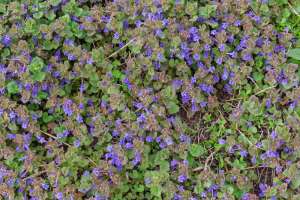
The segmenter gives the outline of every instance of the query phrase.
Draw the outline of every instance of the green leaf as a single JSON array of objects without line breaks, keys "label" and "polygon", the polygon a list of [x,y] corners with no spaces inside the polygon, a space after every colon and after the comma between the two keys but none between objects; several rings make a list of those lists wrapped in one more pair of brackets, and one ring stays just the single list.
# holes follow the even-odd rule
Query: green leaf
[{"label": "green leaf", "polygon": [[25,24],[24,31],[27,33],[33,33],[37,34],[38,32],[38,27],[36,21],[34,19],[30,19],[26,21]]},{"label": "green leaf", "polygon": [[96,86],[97,88],[99,81],[99,77],[97,73],[95,73],[91,74],[91,76],[89,78],[89,82],[92,86]]},{"label": "green leaf", "polygon": [[241,170],[245,169],[245,168],[247,165],[248,164],[244,161],[240,159],[241,160],[235,159],[233,163],[232,162],[232,166]]},{"label": "green leaf", "polygon": [[29,67],[29,71],[34,73],[35,72],[39,72],[44,67],[44,63],[42,59],[38,57],[34,57],[31,62],[29,66],[27,67]]},{"label": "green leaf", "polygon": [[6,11],[6,5],[4,3],[0,3],[0,13],[5,13]]},{"label": "green leaf", "polygon": [[19,92],[19,88],[16,82],[14,81],[10,81],[7,85],[7,90],[9,94],[15,94]]},{"label": "green leaf", "polygon": [[119,89],[117,87],[111,86],[110,86],[107,91],[107,94],[116,94],[120,93]]},{"label": "green leaf", "polygon": [[189,150],[190,154],[194,157],[198,157],[202,155],[207,151],[205,149],[202,145],[198,144],[192,144],[191,146],[190,144]]},{"label": "green leaf", "polygon": [[32,79],[35,81],[41,82],[45,79],[46,75],[46,73],[44,72],[36,72],[32,75]]},{"label": "green leaf", "polygon": [[287,54],[289,58],[290,57],[293,58],[297,60],[300,60],[300,48],[294,48],[296,49],[292,49],[288,50]]},{"label": "green leaf", "polygon": [[217,7],[216,5],[207,5],[203,7],[200,7],[199,10],[199,14],[204,17],[209,18],[213,13],[214,12],[216,11]]},{"label": "green leaf", "polygon": [[45,111],[42,116],[42,119],[44,123],[48,123],[54,120],[54,117],[52,115],[48,115],[47,111],[46,113]]},{"label": "green leaf", "polygon": [[50,5],[55,6],[56,6],[62,1],[60,0],[51,0],[49,1]]},{"label": "green leaf", "polygon": [[297,176],[292,179],[292,183],[291,187],[294,189],[296,189],[300,187],[300,174],[297,174],[299,175],[295,175]]},{"label": "green leaf", "polygon": [[122,72],[118,70],[113,70],[112,72],[112,76],[116,79],[120,79],[124,76]]},{"label": "green leaf", "polygon": [[139,54],[141,50],[141,47],[137,45],[134,45],[130,47],[131,51],[135,54]]},{"label": "green leaf", "polygon": [[47,99],[48,95],[46,92],[40,91],[39,90],[37,97],[39,100]]},{"label": "green leaf", "polygon": [[60,17],[60,18],[63,22],[68,23],[71,21],[69,14],[65,14],[64,16]]},{"label": "green leaf", "polygon": [[161,195],[162,190],[161,186],[157,185],[153,186],[150,188],[150,191],[153,196],[160,197]]},{"label": "green leaf", "polygon": [[168,111],[170,114],[174,114],[178,112],[179,111],[179,107],[175,102],[171,101],[169,102],[167,102],[166,106]]},{"label": "green leaf", "polygon": [[134,190],[137,192],[143,192],[144,190],[144,186],[142,185],[134,185]]},{"label": "green leaf", "polygon": [[54,11],[52,10],[48,11],[45,15],[45,17],[51,21],[55,19],[56,15]]},{"label": "green leaf", "polygon": [[103,62],[104,58],[104,52],[103,48],[99,47],[101,48],[95,49],[93,49],[92,52],[92,58],[96,63],[101,64]]},{"label": "green leaf", "polygon": [[194,192],[197,194],[201,194],[202,193],[204,189],[200,181],[198,184],[197,182],[197,184],[194,188]]},{"label": "green leaf", "polygon": [[33,17],[36,19],[40,19],[44,14],[44,12],[43,11],[39,11],[39,12],[33,14]]},{"label": "green leaf", "polygon": [[176,95],[174,89],[170,86],[168,86],[161,91],[163,98],[167,100],[174,99],[176,98]]},{"label": "green leaf", "polygon": [[160,170],[163,171],[169,171],[170,169],[169,162],[165,160],[164,160],[159,163],[160,167]]},{"label": "green leaf", "polygon": [[58,126],[54,128],[54,131],[56,134],[61,133],[65,130],[67,129],[63,126]]}]

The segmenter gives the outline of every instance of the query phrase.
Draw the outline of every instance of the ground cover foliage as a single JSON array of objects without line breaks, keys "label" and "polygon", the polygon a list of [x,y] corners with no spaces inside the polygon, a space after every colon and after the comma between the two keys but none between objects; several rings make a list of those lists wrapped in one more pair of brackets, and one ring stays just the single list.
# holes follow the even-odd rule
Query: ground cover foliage
[{"label": "ground cover foliage", "polygon": [[164,199],[185,200],[208,199],[241,199],[245,200],[272,199],[300,200],[300,109],[299,105],[300,91],[299,82],[300,44],[298,40],[300,33],[300,2],[283,0],[238,0],[206,1],[162,0],[118,0],[110,1],[88,0],[50,0],[46,1],[32,0],[0,0],[0,185],[0,195],[2,199],[60,199],[116,200],[131,199]]}]

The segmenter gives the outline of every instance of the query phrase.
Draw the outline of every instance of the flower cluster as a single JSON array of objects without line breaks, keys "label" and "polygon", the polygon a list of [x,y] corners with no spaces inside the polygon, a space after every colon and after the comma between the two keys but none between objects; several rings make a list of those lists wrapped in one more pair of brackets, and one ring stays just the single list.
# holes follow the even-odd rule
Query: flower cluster
[{"label": "flower cluster", "polygon": [[211,1],[203,5],[200,1],[126,0],[103,1],[93,0],[52,0],[48,1],[0,1],[0,196],[4,199],[91,199],[95,200],[114,199],[172,199],[176,200],[223,199],[299,199],[300,187],[299,143],[300,101],[299,74],[300,47],[293,32],[276,24],[272,11],[286,4],[278,5],[268,1]]}]

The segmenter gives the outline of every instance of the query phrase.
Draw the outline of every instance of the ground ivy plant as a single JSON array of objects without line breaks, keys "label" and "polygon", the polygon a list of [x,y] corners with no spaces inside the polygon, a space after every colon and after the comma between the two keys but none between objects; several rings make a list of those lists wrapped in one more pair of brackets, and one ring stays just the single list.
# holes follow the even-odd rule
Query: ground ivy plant
[{"label": "ground ivy plant", "polygon": [[130,200],[138,199],[161,200],[236,199],[249,200],[268,199],[275,200],[279,199],[300,200],[300,105],[299,69],[300,59],[300,14],[300,4],[295,0],[214,0],[210,1],[182,0],[117,0],[111,1],[89,0],[0,0],[0,199],[61,200]]}]

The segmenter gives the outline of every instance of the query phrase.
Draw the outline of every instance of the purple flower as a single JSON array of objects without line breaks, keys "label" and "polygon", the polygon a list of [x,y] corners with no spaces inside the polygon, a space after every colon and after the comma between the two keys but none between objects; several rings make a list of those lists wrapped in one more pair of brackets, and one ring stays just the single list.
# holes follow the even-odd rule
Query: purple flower
[{"label": "purple flower", "polygon": [[218,57],[220,58],[217,58],[216,63],[219,65],[221,65],[223,61],[222,57]]},{"label": "purple flower", "polygon": [[224,85],[224,90],[225,92],[230,94],[231,92],[232,94],[232,89],[231,85],[227,84]]},{"label": "purple flower", "polygon": [[63,105],[63,109],[65,114],[68,116],[72,116],[73,112],[72,107],[71,107],[73,102],[72,101],[68,99],[68,100],[65,101]]},{"label": "purple flower", "polygon": [[261,17],[256,15],[255,15],[251,18],[257,23],[261,23]]},{"label": "purple flower", "polygon": [[160,37],[158,38],[163,38],[164,36],[164,35],[161,29],[156,29],[154,32],[155,36]]},{"label": "purple flower", "polygon": [[227,42],[231,44],[232,43],[233,43],[235,39],[233,34],[232,33],[229,37],[228,35]]},{"label": "purple flower", "polygon": [[197,80],[196,77],[192,77],[191,79],[191,83],[194,84],[198,81]]},{"label": "purple flower", "polygon": [[180,142],[187,142],[189,139],[190,138],[186,135],[185,134],[181,134],[179,138],[180,140]]},{"label": "purple flower", "polygon": [[206,107],[208,103],[205,101],[201,101],[200,104],[201,109],[202,108]]},{"label": "purple flower", "polygon": [[243,158],[247,157],[248,153],[246,150],[241,150],[240,153],[241,157],[245,157]]},{"label": "purple flower", "polygon": [[151,184],[152,180],[151,182],[151,178],[148,177],[144,179],[145,184],[147,185]]},{"label": "purple flower", "polygon": [[163,26],[166,27],[168,25],[169,21],[168,19],[163,19],[162,22]]},{"label": "purple flower", "polygon": [[209,51],[211,48],[209,44],[205,44],[204,46],[204,50],[207,51]]},{"label": "purple flower", "polygon": [[28,127],[29,123],[29,119],[25,119],[27,120],[23,121],[21,126],[24,130],[25,129]]},{"label": "purple flower", "polygon": [[182,101],[185,105],[186,104],[190,101],[190,94],[189,96],[188,92],[185,91],[181,93]]},{"label": "purple flower", "polygon": [[199,85],[199,86],[201,90],[209,95],[212,94],[214,89],[213,86],[202,83],[202,84]]},{"label": "purple flower", "polygon": [[271,133],[271,137],[274,141],[276,139],[277,135],[276,131],[273,130]]},{"label": "purple flower", "polygon": [[248,53],[244,55],[243,55],[242,59],[245,61],[251,61],[252,59],[252,55]]},{"label": "purple flower", "polygon": [[112,135],[114,137],[116,137],[120,135],[120,134],[117,130],[113,130]]},{"label": "purple flower", "polygon": [[284,72],[284,70],[281,70],[278,76],[277,77],[277,81],[278,83],[283,84],[283,85],[288,83],[288,79]]},{"label": "purple flower", "polygon": [[204,198],[208,197],[207,196],[207,193],[205,191],[201,193],[201,197]]},{"label": "purple flower", "polygon": [[161,141],[161,137],[160,136],[158,137],[154,140],[158,143],[162,142]]},{"label": "purple flower", "polygon": [[226,141],[225,140],[221,138],[221,139],[218,140],[219,144],[222,145],[226,144]]},{"label": "purple flower", "polygon": [[269,109],[270,108],[272,103],[270,98],[266,100],[266,108]]},{"label": "purple flower", "polygon": [[234,26],[240,26],[241,25],[241,21],[239,20],[237,20],[234,22]]},{"label": "purple flower", "polygon": [[15,119],[16,115],[17,114],[13,111],[12,110],[9,114],[9,118],[12,120]]},{"label": "purple flower", "polygon": [[147,57],[151,57],[152,56],[152,52],[153,52],[151,47],[146,47],[145,54]]},{"label": "purple flower", "polygon": [[141,123],[145,122],[146,118],[144,114],[142,113],[137,119],[138,124],[139,123]]},{"label": "purple flower", "polygon": [[167,137],[165,140],[165,143],[169,146],[173,144],[173,141],[171,137]]},{"label": "purple flower", "polygon": [[147,136],[146,138],[146,142],[151,143],[149,142],[153,142],[153,137],[151,136]]},{"label": "purple flower", "polygon": [[55,196],[58,200],[63,200],[64,196],[62,192],[58,192]]},{"label": "purple flower", "polygon": [[11,37],[8,35],[4,35],[2,38],[1,42],[5,47],[9,47],[11,43]]},{"label": "purple flower", "polygon": [[237,52],[235,51],[233,51],[229,53],[226,53],[232,58],[237,58]]},{"label": "purple flower", "polygon": [[220,44],[219,46],[219,50],[222,52],[226,51],[225,50],[225,46],[226,48],[225,44]]},{"label": "purple flower", "polygon": [[79,113],[76,118],[76,120],[78,123],[82,123],[83,122],[83,118]]},{"label": "purple flower", "polygon": [[36,137],[38,141],[38,142],[42,144],[47,142],[43,136],[37,135]]},{"label": "purple flower", "polygon": [[164,57],[162,53],[160,52],[158,52],[157,55],[157,59],[160,63],[161,62],[164,60]]},{"label": "purple flower", "polygon": [[126,143],[125,146],[126,149],[133,149],[134,145],[131,143]]},{"label": "purple flower", "polygon": [[141,162],[141,155],[138,151],[137,153],[136,151],[134,159],[132,161],[132,165],[135,166]]},{"label": "purple flower", "polygon": [[109,30],[106,26],[103,30],[104,33],[108,33],[109,31]]},{"label": "purple flower", "polygon": [[260,182],[259,187],[260,192],[259,195],[260,197],[264,197],[265,195],[266,190],[267,192],[267,186],[268,188],[267,184],[261,183]]},{"label": "purple flower", "polygon": [[217,34],[217,30],[213,30],[209,33],[211,33],[211,35],[215,36]]},{"label": "purple flower", "polygon": [[124,20],[123,23],[123,29],[128,29],[129,25],[129,24],[128,20]]},{"label": "purple flower", "polygon": [[276,45],[274,49],[274,52],[277,53],[281,52],[285,52],[286,49],[285,48],[283,45]]},{"label": "purple flower", "polygon": [[114,39],[117,40],[121,37],[120,36],[118,32],[115,32],[113,36]]},{"label": "purple flower", "polygon": [[213,73],[215,71],[215,67],[213,66],[212,66],[208,68],[208,72]]},{"label": "purple flower", "polygon": [[78,139],[77,138],[74,142],[74,146],[77,148],[81,145],[81,141]]},{"label": "purple flower", "polygon": [[263,38],[259,37],[256,41],[256,46],[258,47],[262,47],[262,46],[264,42]]},{"label": "purple flower", "polygon": [[269,150],[265,152],[266,153],[261,154],[260,158],[263,160],[266,160],[268,158],[278,158],[279,157],[279,153],[276,151]]},{"label": "purple flower", "polygon": [[192,100],[192,104],[191,108],[192,112],[197,112],[199,109],[197,105],[194,100]]},{"label": "purple flower", "polygon": [[165,142],[161,142],[159,145],[160,148],[163,149],[167,147],[165,146],[167,146]]},{"label": "purple flower", "polygon": [[179,183],[182,183],[186,181],[187,179],[188,178],[184,175],[179,175],[177,180],[178,180]]},{"label": "purple flower", "polygon": [[12,140],[16,138],[16,134],[8,133],[6,137],[8,138],[6,139]]},{"label": "purple flower", "polygon": [[127,86],[130,91],[132,89],[132,85],[127,77],[126,78],[125,77],[123,81]]},{"label": "purple flower", "polygon": [[174,159],[172,160],[170,165],[172,169],[176,168],[179,162],[177,161],[179,160]]},{"label": "purple flower", "polygon": [[136,27],[138,27],[139,28],[142,24],[143,23],[139,20],[138,19],[135,23]]},{"label": "purple flower", "polygon": [[110,16],[102,16],[101,19],[104,23],[109,23],[110,21]]},{"label": "purple flower", "polygon": [[73,61],[76,60],[76,56],[70,53],[69,54],[68,52],[67,57],[69,61]]},{"label": "purple flower", "polygon": [[224,80],[224,81],[228,79],[229,75],[229,73],[227,69],[228,68],[224,68],[222,76],[222,80]]},{"label": "purple flower", "polygon": [[49,184],[45,183],[42,183],[41,186],[44,190],[48,190],[49,188]]},{"label": "purple flower", "polygon": [[88,64],[92,65],[94,61],[92,60],[94,59],[90,58],[87,60],[87,64]]},{"label": "purple flower", "polygon": [[279,165],[278,164],[275,168],[276,173],[278,174],[282,172],[283,167]]},{"label": "purple flower", "polygon": [[182,196],[179,194],[175,193],[173,199],[174,200],[182,200]]},{"label": "purple flower", "polygon": [[297,106],[298,102],[297,100],[293,101],[292,101],[289,106],[289,109],[293,109],[292,110]]},{"label": "purple flower", "polygon": [[242,200],[250,200],[250,194],[249,193],[245,193],[242,197]]},{"label": "purple flower", "polygon": [[197,53],[196,52],[193,56],[193,58],[195,61],[199,61],[200,59],[200,55]]},{"label": "purple flower", "polygon": [[195,27],[191,27],[189,30],[189,33],[192,34],[196,34],[198,31],[199,30]]},{"label": "purple flower", "polygon": [[74,40],[72,39],[65,39],[64,44],[68,46],[74,46]]}]

